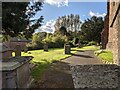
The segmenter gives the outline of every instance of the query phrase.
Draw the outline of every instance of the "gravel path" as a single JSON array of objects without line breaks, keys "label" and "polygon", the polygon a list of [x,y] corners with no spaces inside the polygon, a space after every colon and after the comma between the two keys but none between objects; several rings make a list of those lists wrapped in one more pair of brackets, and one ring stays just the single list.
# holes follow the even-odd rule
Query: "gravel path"
[{"label": "gravel path", "polygon": [[102,64],[102,63],[95,55],[94,57],[94,52],[89,50],[90,51],[80,51],[75,54],[72,54],[74,55],[66,59],[56,62],[51,64],[47,70],[46,70],[41,79],[42,80],[38,80],[35,85],[36,88],[69,88],[70,90],[74,90],[74,85],[72,79],[72,77],[70,69],[70,65],[76,65],[91,64]]}]

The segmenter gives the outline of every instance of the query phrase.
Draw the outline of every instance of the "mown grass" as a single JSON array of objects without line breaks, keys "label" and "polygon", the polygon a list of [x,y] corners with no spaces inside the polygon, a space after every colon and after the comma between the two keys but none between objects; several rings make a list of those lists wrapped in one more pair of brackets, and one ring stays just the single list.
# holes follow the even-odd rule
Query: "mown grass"
[{"label": "mown grass", "polygon": [[95,51],[100,49],[100,47],[98,46],[93,45],[91,46],[85,46],[81,48],[78,48],[78,50],[94,50]]},{"label": "mown grass", "polygon": [[103,52],[97,54],[97,56],[101,59],[103,63],[108,64],[112,64],[113,62],[113,55],[111,51],[103,50],[105,51],[101,51]]},{"label": "mown grass", "polygon": [[98,50],[99,48],[100,47],[92,46],[84,46],[86,47],[78,48],[71,48],[71,54],[66,55],[65,53],[64,55],[64,49],[63,48],[49,49],[49,51],[47,52],[42,51],[44,50],[38,50],[28,51],[27,53],[23,52],[22,51],[22,56],[33,56],[34,57],[31,62],[31,63],[36,64],[36,66],[32,71],[32,76],[36,79],[40,78],[43,73],[48,67],[50,64],[56,61],[58,61],[62,59],[68,58],[69,57],[73,54],[80,50]]},{"label": "mown grass", "polygon": [[[40,76],[41,78],[41,76],[45,70],[46,70],[49,65],[50,64],[56,61],[59,61],[60,60],[71,56],[71,54],[66,55],[65,53],[64,55],[64,49],[63,48],[59,49],[61,48],[57,49],[49,49],[49,51],[47,52],[42,51],[44,50],[38,50],[28,51],[28,53],[26,53],[22,52],[22,56],[33,56],[34,57],[32,61],[30,62],[37,65],[37,67],[32,70],[32,76],[36,79],[38,79]],[[71,53],[75,53],[77,51],[71,51]]]}]

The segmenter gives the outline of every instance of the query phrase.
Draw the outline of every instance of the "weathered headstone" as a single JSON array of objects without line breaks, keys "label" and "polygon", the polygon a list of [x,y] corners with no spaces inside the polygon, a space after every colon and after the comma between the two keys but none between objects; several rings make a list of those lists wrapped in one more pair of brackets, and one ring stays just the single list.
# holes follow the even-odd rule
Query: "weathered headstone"
[{"label": "weathered headstone", "polygon": [[27,47],[24,47],[24,52],[27,53],[28,49]]},{"label": "weathered headstone", "polygon": [[78,48],[82,47],[81,46],[80,40],[78,43]]},{"label": "weathered headstone", "polygon": [[15,54],[16,58],[17,56],[21,56],[21,49],[20,45],[16,45],[15,50]]},{"label": "weathered headstone", "polygon": [[119,90],[120,88],[120,67],[116,65],[77,65],[75,66],[71,66],[72,74],[72,76],[75,88],[78,88],[80,90]]},{"label": "weathered headstone", "polygon": [[64,47],[64,53],[66,54],[70,54],[71,52],[71,48],[69,44],[65,44]]},{"label": "weathered headstone", "polygon": [[45,43],[43,47],[44,51],[48,51],[48,45],[46,44]]}]

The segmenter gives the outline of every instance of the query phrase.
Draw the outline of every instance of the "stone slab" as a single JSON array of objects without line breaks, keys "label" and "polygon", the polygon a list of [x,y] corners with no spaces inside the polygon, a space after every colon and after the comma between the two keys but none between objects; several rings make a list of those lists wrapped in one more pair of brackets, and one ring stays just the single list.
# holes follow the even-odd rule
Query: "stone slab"
[{"label": "stone slab", "polygon": [[2,62],[2,68],[1,67],[0,70],[2,69],[2,72],[3,71],[10,70],[14,70],[17,66],[18,68],[20,64],[18,63],[20,62]]},{"label": "stone slab", "polygon": [[22,65],[30,61],[30,59],[31,61],[33,57],[29,56],[23,56],[21,57],[15,57],[5,60],[2,62],[1,63],[2,68],[1,66],[0,71],[8,71],[16,69]]},{"label": "stone slab", "polygon": [[120,90],[120,67],[116,65],[73,65],[75,66],[71,66],[72,76],[74,84],[74,87],[79,89],[82,90],[80,89],[91,90],[95,90],[93,89],[98,90]]}]

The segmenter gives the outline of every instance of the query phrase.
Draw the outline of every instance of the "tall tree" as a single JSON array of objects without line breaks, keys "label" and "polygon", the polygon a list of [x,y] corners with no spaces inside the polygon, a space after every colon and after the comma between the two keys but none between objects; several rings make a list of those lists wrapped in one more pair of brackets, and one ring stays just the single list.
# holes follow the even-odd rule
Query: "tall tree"
[{"label": "tall tree", "polygon": [[94,16],[89,19],[85,20],[86,21],[82,24],[81,29],[82,32],[84,36],[87,41],[95,41],[99,43],[100,43],[101,39],[101,34],[100,34],[103,29],[104,25],[104,22],[102,17],[98,17]]},{"label": "tall tree", "polygon": [[3,2],[2,5],[2,31],[3,35],[8,35],[12,37],[19,36],[17,35],[21,34],[26,38],[30,38],[34,32],[34,30],[38,28],[40,25],[41,27],[42,19],[43,21],[43,16],[38,17],[38,19],[30,19],[33,18],[38,11],[40,11],[43,3],[41,2],[36,2],[33,0],[29,1],[31,2]]},{"label": "tall tree", "polygon": [[71,15],[63,16],[58,18],[55,24],[55,29],[58,30],[59,30],[60,27],[65,27],[67,31],[68,32],[72,33],[70,31],[74,32],[74,34],[75,36],[80,29],[80,24],[81,24],[79,15],[69,14]]}]

